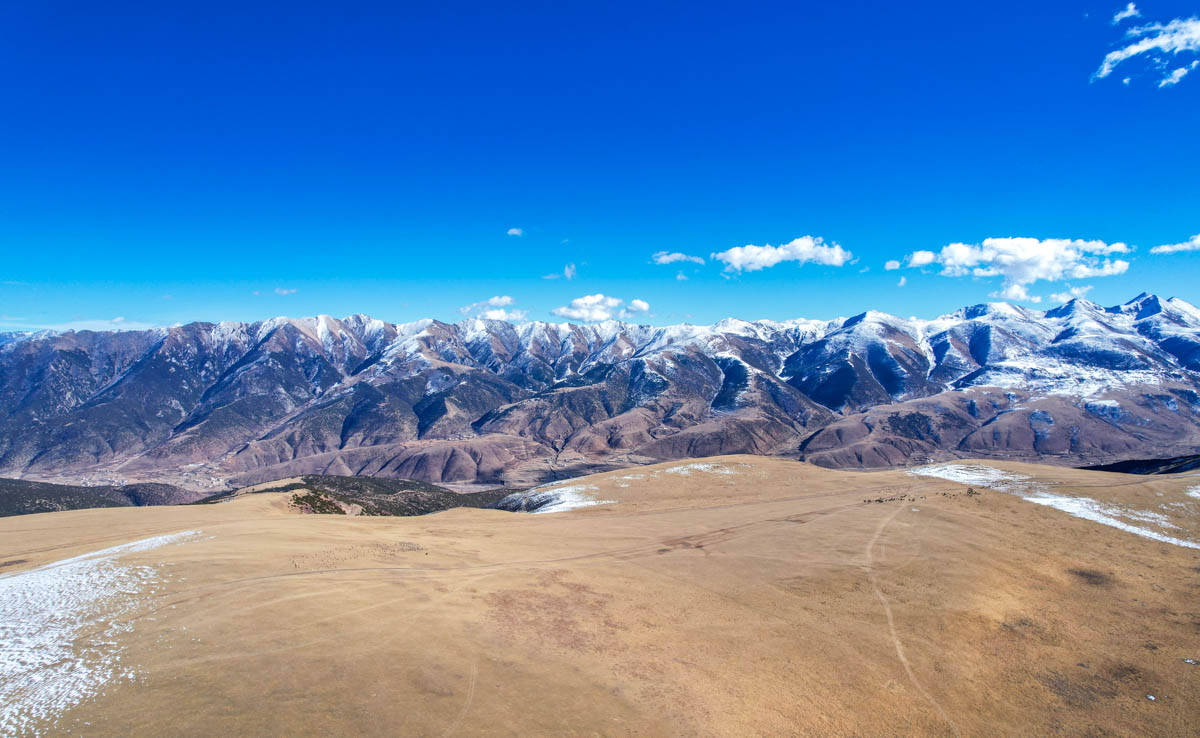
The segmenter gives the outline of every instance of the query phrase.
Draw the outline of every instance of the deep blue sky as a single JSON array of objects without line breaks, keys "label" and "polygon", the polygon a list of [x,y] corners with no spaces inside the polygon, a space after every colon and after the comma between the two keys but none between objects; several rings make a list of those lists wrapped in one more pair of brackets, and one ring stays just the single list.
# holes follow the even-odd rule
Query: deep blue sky
[{"label": "deep blue sky", "polygon": [[[1151,246],[1182,242],[1200,231],[1200,72],[1162,89],[1152,59],[1131,58],[1106,79],[1090,79],[1131,24],[1192,17],[1200,5],[1169,2],[1140,5],[1143,17],[1114,27],[1110,18],[1125,3],[428,3],[75,3],[43,1],[0,5],[0,329],[125,318],[126,324],[365,312],[385,319],[460,318],[458,307],[501,294],[538,320],[580,296],[597,293],[650,303],[649,322],[852,314],[868,307],[925,317],[987,299],[1006,285],[1002,278],[942,277],[939,266],[885,271],[885,261],[991,237],[1077,238],[1131,244],[1124,275],[1027,284],[1032,296],[1092,285],[1091,299],[1110,304],[1147,290],[1200,302],[1200,251],[1152,256]],[[759,271],[727,274],[709,255],[737,246],[783,243],[807,234],[839,244],[857,259],[840,267],[785,262]],[[702,256],[707,264],[666,265],[649,263],[662,250]],[[576,278],[542,279],[570,262]]]}]

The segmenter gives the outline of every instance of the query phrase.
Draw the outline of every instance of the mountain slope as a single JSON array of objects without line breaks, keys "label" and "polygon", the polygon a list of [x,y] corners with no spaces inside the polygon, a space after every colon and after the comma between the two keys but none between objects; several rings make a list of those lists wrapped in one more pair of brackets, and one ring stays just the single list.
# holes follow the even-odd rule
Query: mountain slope
[{"label": "mountain slope", "polygon": [[395,476],[438,482],[530,483],[586,471],[663,459],[731,453],[786,454],[833,466],[873,467],[964,455],[1092,463],[1193,453],[1200,445],[1200,310],[1181,300],[1144,295],[1108,309],[1080,299],[1044,313],[1002,303],[972,306],[933,320],[905,319],[872,311],[834,321],[722,321],[711,326],[646,326],[615,322],[585,325],[468,320],[454,325],[431,320],[396,325],[363,316],[272,319],[256,323],[198,323],[146,331],[9,334],[0,337],[0,474],[21,478],[118,483],[152,478],[203,490],[303,474]]}]

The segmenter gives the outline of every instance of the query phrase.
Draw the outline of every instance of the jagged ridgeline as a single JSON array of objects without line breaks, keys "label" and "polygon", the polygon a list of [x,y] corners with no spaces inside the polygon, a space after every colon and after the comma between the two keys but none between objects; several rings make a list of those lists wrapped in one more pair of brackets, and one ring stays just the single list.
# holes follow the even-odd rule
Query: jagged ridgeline
[{"label": "jagged ridgeline", "polygon": [[105,483],[161,481],[192,489],[220,489],[304,474],[387,477],[523,486],[579,473],[649,461],[727,453],[782,454],[833,467],[879,467],[950,457],[1015,458],[1079,465],[1192,454],[1200,445],[1200,311],[1183,300],[1143,296],[1107,309],[1080,299],[1046,312],[1000,303],[969,307],[933,320],[905,319],[873,311],[835,320],[745,321],[730,319],[708,326],[653,327],[614,322],[585,325],[489,321],[389,323],[363,316],[276,319],[255,323],[196,323],[146,331],[7,334],[0,337],[0,476]]}]

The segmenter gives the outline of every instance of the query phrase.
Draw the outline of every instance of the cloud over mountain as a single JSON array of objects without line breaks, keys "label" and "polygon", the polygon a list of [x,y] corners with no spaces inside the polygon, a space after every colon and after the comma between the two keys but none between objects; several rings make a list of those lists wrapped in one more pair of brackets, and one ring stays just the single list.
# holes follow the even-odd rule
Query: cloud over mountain
[{"label": "cloud over mountain", "polygon": [[758,271],[784,262],[811,263],[839,267],[850,261],[853,257],[851,253],[835,243],[827,243],[820,237],[802,236],[780,246],[764,245],[760,246],[752,244],[728,249],[711,255],[713,259],[725,262],[725,272]]},{"label": "cloud over mountain", "polygon": [[1116,254],[1127,254],[1131,250],[1126,244],[1119,242],[1110,244],[1100,240],[1017,238],[986,238],[980,244],[951,243],[938,252],[916,250],[905,259],[910,268],[939,263],[942,276],[956,277],[971,276],[980,278],[1003,277],[1004,288],[992,295],[1006,299],[1040,301],[1028,294],[1027,286],[1038,281],[1059,281],[1063,279],[1081,279],[1117,275],[1128,271],[1129,261],[1106,258]]}]

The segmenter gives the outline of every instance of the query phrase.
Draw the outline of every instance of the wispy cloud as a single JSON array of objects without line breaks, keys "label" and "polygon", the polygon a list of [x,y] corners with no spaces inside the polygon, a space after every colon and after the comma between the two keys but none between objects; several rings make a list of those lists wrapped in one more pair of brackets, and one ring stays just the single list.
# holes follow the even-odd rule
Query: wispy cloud
[{"label": "wispy cloud", "polygon": [[897,286],[902,287],[906,285],[907,281],[906,276],[902,275],[899,280]]},{"label": "wispy cloud", "polygon": [[1078,279],[1118,275],[1127,272],[1129,261],[1108,258],[1114,255],[1129,253],[1130,249],[1125,243],[1107,243],[1098,240],[1017,238],[989,238],[978,244],[952,243],[942,248],[940,252],[916,251],[906,257],[907,266],[918,267],[938,263],[943,276],[1003,277],[1004,288],[992,295],[1006,299],[1039,302],[1041,298],[1029,295],[1027,286],[1039,281],[1058,281],[1069,278]]},{"label": "wispy cloud", "polygon": [[577,269],[575,263],[571,263],[564,266],[562,272],[558,273],[551,273],[543,275],[542,279],[553,280],[563,278],[569,281],[574,279],[577,274]]},{"label": "wispy cloud", "polygon": [[1186,241],[1174,244],[1167,244],[1156,246],[1150,249],[1150,253],[1155,254],[1170,254],[1182,252],[1200,251],[1200,234],[1196,234]]},{"label": "wispy cloud", "polygon": [[58,332],[73,331],[122,331],[145,330],[155,327],[154,324],[138,321],[131,321],[122,316],[106,319],[100,319],[76,318],[72,320],[58,323],[31,323],[23,318],[7,316],[0,316],[0,328],[19,331],[40,331],[45,330]]},{"label": "wispy cloud", "polygon": [[1127,19],[1131,18],[1140,17],[1141,13],[1133,2],[1129,2],[1124,9],[1121,10],[1114,14],[1112,18],[1112,24],[1116,25]]},{"label": "wispy cloud", "polygon": [[706,263],[704,258],[679,252],[657,251],[652,257],[654,264],[664,265],[681,262],[689,262],[702,265]]},{"label": "wispy cloud", "polygon": [[1153,23],[1130,28],[1126,33],[1126,45],[1107,54],[1098,69],[1093,75],[1093,80],[1108,77],[1120,63],[1138,57],[1143,57],[1163,75],[1158,84],[1159,88],[1174,86],[1191,70],[1195,68],[1195,64],[1187,64],[1168,70],[1170,60],[1178,59],[1183,55],[1194,55],[1200,52],[1200,18],[1193,17],[1185,19],[1174,19],[1166,23]]},{"label": "wispy cloud", "polygon": [[1158,86],[1160,88],[1177,85],[1190,71],[1195,70],[1200,60],[1193,60],[1191,64],[1184,67],[1179,67],[1173,70],[1159,81]]},{"label": "wispy cloud", "polygon": [[712,258],[725,263],[725,272],[756,271],[771,267],[783,262],[812,263],[839,267],[852,260],[852,254],[835,243],[825,243],[821,237],[802,236],[780,246],[764,245],[749,245],[731,248],[725,251],[711,254]]},{"label": "wispy cloud", "polygon": [[506,231],[506,235],[516,237],[521,237],[525,235],[524,229],[516,227],[512,227]]},{"label": "wispy cloud", "polygon": [[1068,285],[1066,290],[1062,292],[1054,293],[1050,295],[1051,299],[1063,303],[1069,302],[1072,299],[1085,297],[1086,294],[1093,289],[1092,285],[1073,287]]},{"label": "wispy cloud", "polygon": [[901,268],[901,262],[897,260],[888,260],[884,266],[885,270],[890,271],[896,270]]},{"label": "wispy cloud", "polygon": [[295,294],[298,290],[294,288],[275,288],[274,291],[275,295],[284,296]]}]

